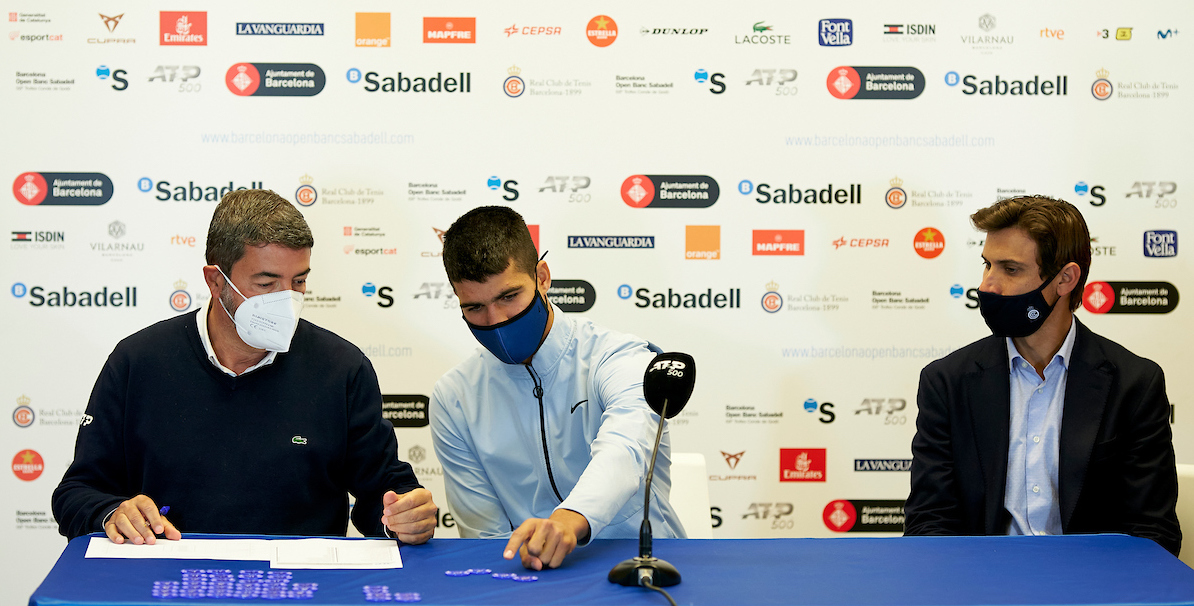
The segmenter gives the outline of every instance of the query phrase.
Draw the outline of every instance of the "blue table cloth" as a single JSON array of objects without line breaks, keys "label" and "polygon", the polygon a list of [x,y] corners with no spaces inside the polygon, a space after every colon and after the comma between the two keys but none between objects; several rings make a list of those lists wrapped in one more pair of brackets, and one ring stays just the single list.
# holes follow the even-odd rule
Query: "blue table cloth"
[{"label": "blue table cloth", "polygon": [[[1194,604],[1194,572],[1150,540],[1118,535],[1043,537],[944,537],[723,540],[655,540],[655,555],[673,563],[684,577],[681,584],[668,589],[679,604],[774,605],[1023,605],[1027,606],[1096,604],[1153,605]],[[424,605],[489,605],[578,604],[667,606],[663,597],[646,589],[609,584],[605,576],[616,563],[637,554],[637,540],[599,540],[574,552],[561,569],[528,573],[518,562],[501,559],[504,541],[440,539],[421,546],[402,546],[403,569],[379,571],[293,570],[293,581],[320,583],[311,600],[161,599],[150,595],[154,581],[179,580],[183,568],[212,568],[269,571],[268,562],[196,560],[84,559],[89,536],[72,540],[43,583],[29,599],[32,606],[84,605],[215,604],[366,604],[363,585],[387,585],[391,592],[419,592]],[[448,577],[444,571],[487,567],[495,573],[537,574],[538,582],[522,583],[486,576]],[[185,535],[197,538],[220,538],[216,535]]]}]

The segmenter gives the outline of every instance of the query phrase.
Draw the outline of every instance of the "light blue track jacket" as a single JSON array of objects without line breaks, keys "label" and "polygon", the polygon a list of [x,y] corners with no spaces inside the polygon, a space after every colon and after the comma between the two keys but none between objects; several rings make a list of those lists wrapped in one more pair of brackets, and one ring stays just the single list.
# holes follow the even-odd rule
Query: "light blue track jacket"
[{"label": "light blue track jacket", "polygon": [[[654,354],[645,340],[604,329],[588,321],[565,316],[556,307],[552,329],[529,366],[504,364],[482,347],[437,382],[431,398],[431,428],[436,452],[444,470],[448,504],[464,538],[505,538],[527,518],[548,518],[558,507],[581,513],[590,525],[590,538],[636,538],[642,519],[643,489],[659,418],[645,403],[642,388],[643,375]],[[687,536],[668,500],[670,489],[670,438],[665,427],[652,484],[650,520],[655,538]],[[542,385],[542,405],[535,396],[536,382]]]}]

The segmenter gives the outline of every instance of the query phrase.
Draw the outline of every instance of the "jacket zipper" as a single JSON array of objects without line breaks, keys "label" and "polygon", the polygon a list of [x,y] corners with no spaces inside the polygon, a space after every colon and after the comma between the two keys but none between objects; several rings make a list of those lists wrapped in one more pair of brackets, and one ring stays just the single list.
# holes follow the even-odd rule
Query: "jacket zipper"
[{"label": "jacket zipper", "polygon": [[545,428],[545,412],[543,400],[543,392],[541,380],[530,364],[525,364],[526,367],[534,383],[534,388],[533,393],[538,402],[539,408],[541,441],[546,468],[549,480],[554,493],[558,500],[562,503],[563,499],[556,484],[552,470]]}]

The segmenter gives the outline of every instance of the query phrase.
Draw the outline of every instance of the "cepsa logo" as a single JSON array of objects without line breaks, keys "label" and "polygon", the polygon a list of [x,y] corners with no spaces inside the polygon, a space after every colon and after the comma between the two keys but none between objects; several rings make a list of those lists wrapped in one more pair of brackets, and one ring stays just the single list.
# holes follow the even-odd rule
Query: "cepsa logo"
[{"label": "cepsa logo", "polygon": [[194,11],[184,12],[160,11],[160,45],[176,45],[207,46],[207,13]]},{"label": "cepsa logo", "polygon": [[476,28],[474,17],[423,17],[423,43],[442,43],[473,44],[476,40],[475,34]]},{"label": "cepsa logo", "polygon": [[804,248],[805,234],[804,230],[752,230],[753,241],[752,248],[752,255],[762,255],[773,256],[777,255],[798,256],[804,256]]},{"label": "cepsa logo", "polygon": [[618,34],[617,26],[613,19],[605,15],[598,15],[590,20],[586,28],[586,34],[590,42],[594,45],[600,47],[607,47],[615,42]]},{"label": "cepsa logo", "polygon": [[831,242],[835,249],[839,249],[844,246],[848,248],[886,248],[890,246],[890,241],[886,238],[847,238],[843,236]]},{"label": "cepsa logo", "polygon": [[1115,313],[1140,313],[1159,314],[1172,312],[1179,303],[1179,291],[1169,282],[1092,282],[1085,286],[1082,301],[1084,308],[1094,314]]},{"label": "cepsa logo", "polygon": [[919,230],[914,238],[914,248],[918,255],[923,258],[930,259],[938,257],[943,251],[945,247],[945,237],[937,230],[931,227],[927,227]]},{"label": "cepsa logo", "polygon": [[314,96],[323,90],[326,81],[324,71],[316,64],[249,63],[236,63],[227,70],[225,80],[228,90],[239,96]]},{"label": "cepsa logo", "polygon": [[37,479],[41,475],[44,470],[44,462],[40,454],[32,450],[26,449],[16,454],[12,463],[12,471],[17,478],[24,481],[32,481]]},{"label": "cepsa logo", "polygon": [[779,458],[780,475],[779,480],[783,482],[826,482],[826,449],[780,449]]},{"label": "cepsa logo", "polygon": [[390,13],[365,13],[357,12],[355,16],[355,47],[391,47],[391,37]]},{"label": "cepsa logo", "polygon": [[827,78],[827,85],[829,93],[839,99],[910,99],[918,97],[924,91],[925,81],[922,72],[914,67],[862,67],[840,66],[832,69]]},{"label": "cepsa logo", "polygon": [[625,179],[621,187],[621,195],[624,202],[633,208],[705,208],[713,205],[719,197],[719,186],[712,177],[700,175],[634,175]]},{"label": "cepsa logo", "polygon": [[87,205],[101,205],[107,203],[113,195],[113,183],[106,175],[99,173],[59,173],[27,172],[19,175],[14,181],[12,190],[18,202],[28,206]]}]

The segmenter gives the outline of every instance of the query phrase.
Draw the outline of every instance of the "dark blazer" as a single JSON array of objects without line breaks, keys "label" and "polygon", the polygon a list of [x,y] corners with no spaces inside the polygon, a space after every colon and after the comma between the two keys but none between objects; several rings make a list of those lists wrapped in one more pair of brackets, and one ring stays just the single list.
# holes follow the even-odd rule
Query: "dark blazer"
[{"label": "dark blazer", "polygon": [[[1062,528],[1065,534],[1112,532],[1150,538],[1175,555],[1180,551],[1181,535],[1176,514],[1177,480],[1164,376],[1158,364],[1135,355],[1119,345],[1090,331],[1075,318],[1077,333],[1069,365],[1060,432],[1058,490]],[[1004,506],[1010,424],[1010,385],[1006,338],[992,336],[977,341],[923,368],[917,398],[919,409],[912,446],[911,492],[905,506],[905,535],[996,535],[1006,533],[1011,517]]]}]

